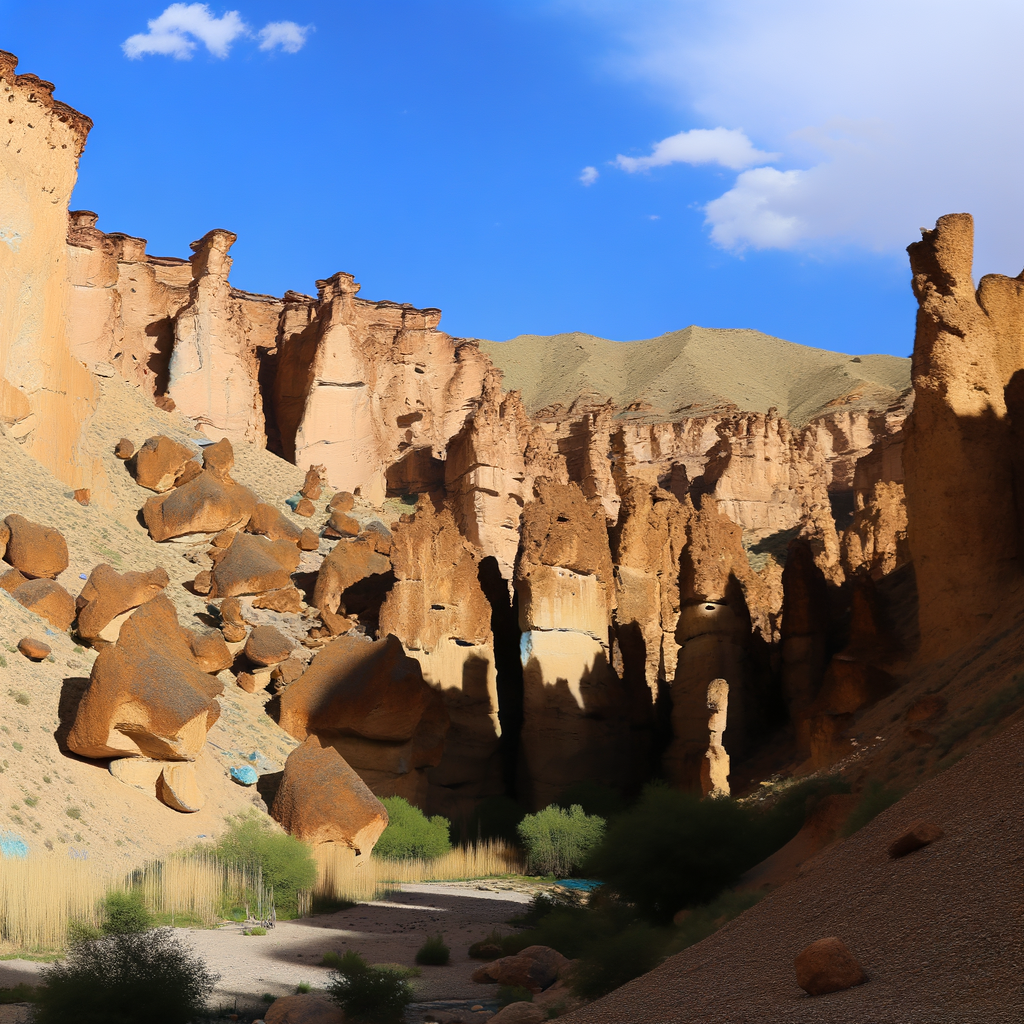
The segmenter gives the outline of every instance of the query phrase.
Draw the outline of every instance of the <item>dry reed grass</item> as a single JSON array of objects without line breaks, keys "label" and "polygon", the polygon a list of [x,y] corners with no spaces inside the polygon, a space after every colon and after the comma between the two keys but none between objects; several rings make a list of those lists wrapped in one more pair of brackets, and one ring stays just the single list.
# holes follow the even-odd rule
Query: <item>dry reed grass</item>
[{"label": "dry reed grass", "polygon": [[500,840],[489,840],[466,847],[457,847],[441,857],[431,860],[391,860],[373,857],[356,857],[354,851],[334,844],[325,844],[313,850],[318,867],[317,895],[338,899],[367,900],[376,898],[396,885],[407,883],[466,880],[522,873],[524,866],[516,850]]},{"label": "dry reed grass", "polygon": [[[96,928],[101,923],[103,898],[109,891],[140,888],[149,910],[166,922],[213,928],[232,906],[245,907],[254,919],[269,916],[274,894],[263,886],[261,874],[220,864],[211,853],[194,853],[148,864],[125,875],[89,862],[51,858],[3,861],[0,871],[0,951],[55,952],[65,947],[72,921]],[[515,851],[498,840],[460,847],[435,860],[394,861],[369,857],[356,857],[354,851],[330,843],[314,849],[319,874],[315,894],[337,899],[371,900],[402,883],[465,880],[520,873],[524,867]],[[311,899],[306,893],[299,909],[308,914]]]}]

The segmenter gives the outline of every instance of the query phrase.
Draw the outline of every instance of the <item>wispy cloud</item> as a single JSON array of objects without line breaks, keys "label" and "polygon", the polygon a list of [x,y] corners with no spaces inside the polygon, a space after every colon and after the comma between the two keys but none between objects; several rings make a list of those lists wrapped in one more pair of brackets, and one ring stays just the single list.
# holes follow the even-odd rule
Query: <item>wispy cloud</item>
[{"label": "wispy cloud", "polygon": [[764,152],[757,150],[742,130],[717,127],[712,129],[693,129],[681,132],[656,143],[650,155],[642,157],[617,156],[615,162],[618,167],[631,173],[676,163],[684,163],[693,165],[716,164],[735,170],[772,162],[778,159],[781,154]]},{"label": "wispy cloud", "polygon": [[311,25],[301,26],[291,21],[269,22],[258,34],[260,41],[259,49],[263,51],[270,51],[278,47],[286,53],[297,53],[306,43],[308,34],[316,29]]},{"label": "wispy cloud", "polygon": [[180,60],[189,60],[199,44],[203,44],[211,55],[223,59],[228,57],[233,43],[238,39],[256,36],[260,41],[260,49],[267,52],[278,48],[288,53],[296,53],[302,48],[314,26],[301,26],[291,21],[271,22],[255,33],[238,11],[229,11],[216,18],[205,3],[174,3],[167,7],[158,17],[147,22],[148,31],[130,36],[122,45],[123,53],[133,60],[148,55],[165,55]]},{"label": "wispy cloud", "polygon": [[[781,158],[742,165],[718,161],[738,172],[735,182],[704,208],[712,241],[733,251],[748,247],[828,251],[851,245],[895,254],[942,213],[969,210],[977,219],[977,268],[1003,270],[1019,261],[1024,227],[1020,182],[1024,164],[1024,121],[1019,117],[1018,44],[1024,32],[1024,6],[1017,0],[898,0],[776,0],[633,0],[627,5],[610,0],[562,0],[584,16],[602,20],[612,32],[615,65],[625,77],[655,85],[661,101],[677,107],[682,125],[741,125],[760,145],[781,152]],[[628,157],[618,165],[633,172],[673,155],[668,143],[696,135],[686,131],[662,142],[646,157]]]},{"label": "wispy cloud", "polygon": [[594,184],[599,177],[599,173],[596,167],[588,166],[583,168],[578,179],[584,186],[588,187]]}]

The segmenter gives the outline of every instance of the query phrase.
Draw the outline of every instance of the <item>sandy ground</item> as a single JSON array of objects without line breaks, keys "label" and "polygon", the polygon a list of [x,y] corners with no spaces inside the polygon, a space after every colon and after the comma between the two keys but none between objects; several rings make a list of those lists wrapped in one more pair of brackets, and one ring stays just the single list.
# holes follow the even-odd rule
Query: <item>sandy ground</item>
[{"label": "sandy ground", "polygon": [[[485,1004],[494,997],[496,986],[471,982],[470,975],[481,963],[468,958],[467,948],[496,928],[512,931],[506,924],[532,898],[528,892],[494,889],[501,882],[405,885],[388,900],[361,903],[344,911],[292,922],[281,922],[265,936],[245,936],[242,925],[228,925],[216,930],[178,930],[220,978],[212,1000],[213,1005],[246,1011],[265,1007],[264,992],[274,996],[292,995],[300,983],[308,983],[314,990],[325,988],[330,970],[319,965],[324,952],[356,950],[370,963],[394,963],[414,967],[416,952],[428,936],[442,933],[451,949],[451,961],[446,967],[423,967],[421,977],[412,979],[417,1004],[445,1001]],[[33,985],[46,964],[22,960],[0,961],[0,987],[12,987],[22,982]],[[14,1024],[18,1017],[0,1006],[0,1024]],[[420,1020],[422,1008],[412,1007],[408,1019]]]},{"label": "sandy ground", "polygon": [[845,409],[864,407],[884,409],[910,388],[910,359],[879,355],[853,356],[802,346],[752,330],[712,329],[693,326],[648,340],[617,342],[579,333],[550,336],[523,335],[504,342],[480,341],[480,347],[503,372],[505,390],[520,390],[530,415],[557,403],[567,408],[581,397],[597,404],[611,398],[620,410],[638,401],[643,407],[628,416],[657,420],[674,415],[700,414],[732,406],[745,411],[767,412],[773,406],[796,426],[807,422],[841,397]]}]

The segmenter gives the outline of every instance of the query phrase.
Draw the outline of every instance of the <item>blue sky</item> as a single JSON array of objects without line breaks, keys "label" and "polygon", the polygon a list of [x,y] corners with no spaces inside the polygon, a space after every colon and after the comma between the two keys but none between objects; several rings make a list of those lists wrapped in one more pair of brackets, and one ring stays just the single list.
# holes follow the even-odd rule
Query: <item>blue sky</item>
[{"label": "blue sky", "polygon": [[[341,0],[248,0],[163,16],[165,0],[86,4],[57,0],[0,0],[0,46],[19,55],[20,69],[56,82],[56,95],[94,119],[73,205],[98,211],[101,229],[145,236],[153,254],[188,256],[188,243],[215,226],[238,233],[232,282],[253,292],[314,291],[314,280],[345,269],[363,283],[362,295],[441,307],[449,333],[501,340],[519,334],[578,330],[620,340],[648,337],[689,325],[754,328],[802,343],[851,352],[910,353],[915,309],[903,247],[942,213],[966,209],[978,217],[979,269],[1016,273],[1024,259],[1024,207],[1018,193],[1024,124],[1014,108],[1019,90],[1013,46],[1024,28],[1024,6],[998,0],[811,3],[801,0]],[[157,33],[162,54],[125,41]]]}]

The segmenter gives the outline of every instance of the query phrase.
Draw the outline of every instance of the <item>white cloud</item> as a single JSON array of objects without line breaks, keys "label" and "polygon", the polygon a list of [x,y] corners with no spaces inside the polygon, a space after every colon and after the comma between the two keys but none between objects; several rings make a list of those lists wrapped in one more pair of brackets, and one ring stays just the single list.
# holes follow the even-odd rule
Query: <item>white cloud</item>
[{"label": "white cloud", "polygon": [[578,180],[585,186],[588,187],[595,183],[599,176],[598,170],[592,166],[588,166],[583,168]]},{"label": "white cloud", "polygon": [[1019,41],[1024,35],[1024,5],[1017,0],[900,0],[774,0],[630,0],[562,0],[590,18],[601,19],[614,33],[616,72],[655,89],[685,126],[743,125],[750,138],[781,154],[776,168],[746,166],[731,187],[705,207],[713,242],[729,249],[748,247],[828,251],[851,245],[896,254],[944,212],[970,211],[977,220],[977,269],[1015,272],[1024,254],[1024,119],[1020,115]]},{"label": "white cloud", "polygon": [[271,51],[278,46],[286,53],[297,53],[306,43],[308,34],[315,29],[313,25],[301,26],[291,21],[270,22],[259,32],[260,44],[259,49],[263,51]]},{"label": "white cloud", "polygon": [[[232,44],[239,38],[253,37],[254,33],[238,11],[228,11],[220,17],[214,17],[206,3],[174,3],[167,7],[158,17],[147,22],[148,32],[132,35],[122,45],[123,52],[131,59],[138,59],[146,55],[165,55],[180,60],[190,60],[199,42],[203,44],[211,55],[223,59],[228,57]],[[302,48],[313,26],[300,26],[293,22],[270,22],[256,34],[260,41],[260,50],[269,51],[278,47],[288,53],[296,53]]]},{"label": "white cloud", "polygon": [[714,163],[737,171],[761,163],[769,163],[779,158],[780,154],[763,152],[756,149],[742,130],[717,127],[713,129],[691,129],[669,137],[655,144],[651,155],[637,158],[620,155],[616,156],[615,165],[631,173],[676,163],[685,163],[693,165]]}]

